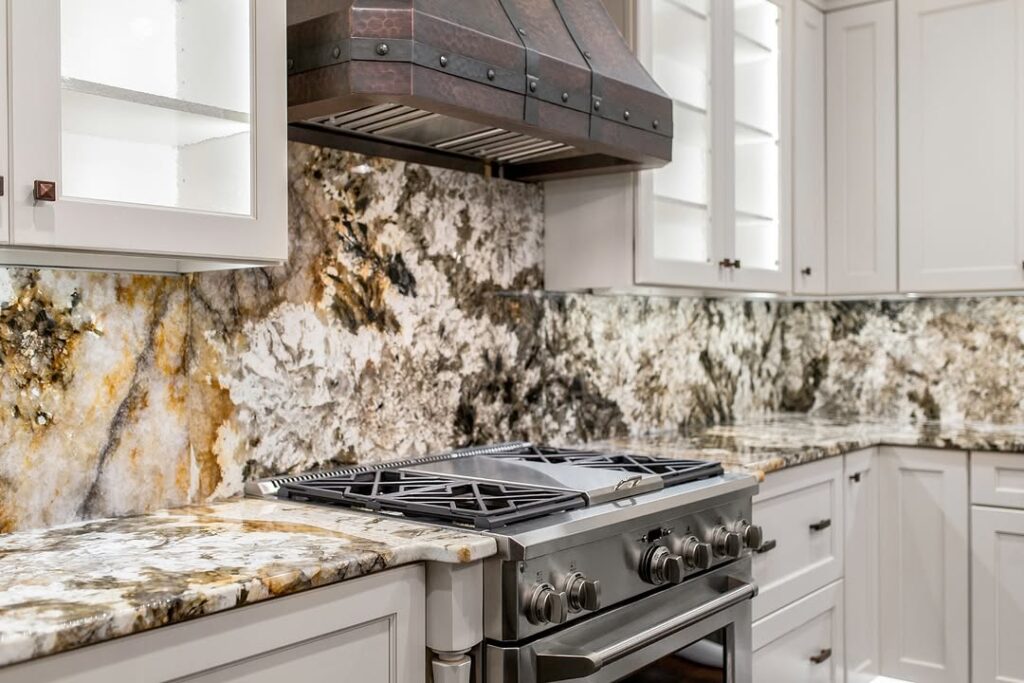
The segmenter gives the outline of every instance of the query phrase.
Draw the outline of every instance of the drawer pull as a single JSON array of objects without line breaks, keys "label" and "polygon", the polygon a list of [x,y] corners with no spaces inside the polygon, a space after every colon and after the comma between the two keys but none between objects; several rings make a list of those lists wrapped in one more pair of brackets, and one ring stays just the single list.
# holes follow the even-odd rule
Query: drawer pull
[{"label": "drawer pull", "polygon": [[818,522],[811,524],[809,528],[813,531],[821,531],[830,527],[831,525],[831,519],[825,519]]},{"label": "drawer pull", "polygon": [[819,664],[824,662],[830,658],[832,654],[832,648],[825,648],[820,651],[819,654],[810,657],[810,661],[816,664]]},{"label": "drawer pull", "polygon": [[777,544],[776,540],[772,539],[764,542],[754,551],[760,554],[766,553],[770,551],[775,548]]},{"label": "drawer pull", "polygon": [[861,481],[861,473],[859,472],[849,476],[849,479],[851,482],[858,483]]}]

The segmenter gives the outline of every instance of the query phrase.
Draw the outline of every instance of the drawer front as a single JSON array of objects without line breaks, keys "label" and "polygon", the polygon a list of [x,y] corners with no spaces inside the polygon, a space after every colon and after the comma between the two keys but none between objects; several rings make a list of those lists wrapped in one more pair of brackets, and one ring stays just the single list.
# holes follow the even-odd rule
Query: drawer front
[{"label": "drawer front", "polygon": [[770,474],[753,502],[752,520],[763,527],[765,543],[753,556],[753,576],[759,587],[759,594],[753,603],[753,619],[758,619],[842,577],[842,537],[844,526],[841,488],[843,459],[836,457]]},{"label": "drawer front", "polygon": [[843,681],[842,581],[838,581],[755,623],[752,630],[753,653],[752,668],[754,683],[775,683],[790,681],[831,683]]},{"label": "drawer front", "polygon": [[971,500],[973,504],[1024,509],[1024,454],[971,452]]}]

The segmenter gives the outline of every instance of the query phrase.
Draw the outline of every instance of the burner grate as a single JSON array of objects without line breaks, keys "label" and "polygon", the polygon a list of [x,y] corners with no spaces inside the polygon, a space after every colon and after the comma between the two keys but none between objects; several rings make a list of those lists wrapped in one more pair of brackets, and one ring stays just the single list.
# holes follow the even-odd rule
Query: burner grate
[{"label": "burner grate", "polygon": [[492,529],[512,523],[585,506],[586,502],[581,494],[574,492],[498,483],[474,481],[400,470],[380,470],[365,472],[340,472],[331,476],[306,481],[284,483],[278,491],[278,496],[283,498],[323,502],[378,511],[399,512],[411,517],[421,517],[470,525],[479,529]]},{"label": "burner grate", "polygon": [[659,475],[667,487],[723,474],[724,470],[719,463],[699,460],[662,458],[644,455],[592,452],[531,445],[524,445],[520,450],[492,456],[527,461],[561,464],[590,468],[615,470],[630,473]]}]

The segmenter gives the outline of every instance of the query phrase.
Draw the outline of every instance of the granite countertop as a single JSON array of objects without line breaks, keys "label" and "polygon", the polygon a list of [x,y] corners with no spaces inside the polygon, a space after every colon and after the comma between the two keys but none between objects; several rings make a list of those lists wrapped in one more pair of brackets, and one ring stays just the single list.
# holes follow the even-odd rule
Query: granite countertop
[{"label": "granite countertop", "polygon": [[1024,425],[996,425],[984,423],[947,424],[863,418],[837,418],[816,417],[799,414],[780,414],[707,427],[683,433],[676,432],[610,439],[589,443],[590,447],[660,455],[671,457],[717,460],[728,470],[749,473],[763,479],[766,474],[790,467],[878,445],[909,446],[1024,453]]},{"label": "granite countertop", "polygon": [[95,520],[35,531],[0,534],[0,666],[39,657],[417,561],[472,562],[496,553],[496,542],[487,536],[313,505],[243,499],[205,506],[176,509],[133,517]]}]

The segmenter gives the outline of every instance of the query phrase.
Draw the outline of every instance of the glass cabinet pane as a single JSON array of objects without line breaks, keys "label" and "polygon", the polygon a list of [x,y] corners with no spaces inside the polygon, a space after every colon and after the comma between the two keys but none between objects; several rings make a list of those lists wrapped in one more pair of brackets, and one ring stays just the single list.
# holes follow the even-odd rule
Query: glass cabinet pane
[{"label": "glass cabinet pane", "polygon": [[243,215],[252,215],[252,40],[250,0],[61,0],[61,192],[64,197]]},{"label": "glass cabinet pane", "polygon": [[673,162],[653,172],[653,246],[656,258],[666,260],[705,262],[711,259],[710,191],[710,153],[711,137],[710,100],[711,40],[711,0],[652,0],[652,75],[674,101]]},{"label": "glass cabinet pane", "polygon": [[780,8],[769,0],[734,0],[734,61],[735,145],[734,149],[735,189],[735,252],[743,267],[773,270],[779,270],[780,218],[780,170],[779,161],[781,104],[780,95],[781,57],[780,50]]}]

